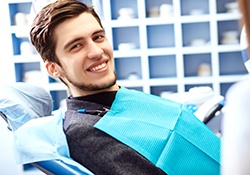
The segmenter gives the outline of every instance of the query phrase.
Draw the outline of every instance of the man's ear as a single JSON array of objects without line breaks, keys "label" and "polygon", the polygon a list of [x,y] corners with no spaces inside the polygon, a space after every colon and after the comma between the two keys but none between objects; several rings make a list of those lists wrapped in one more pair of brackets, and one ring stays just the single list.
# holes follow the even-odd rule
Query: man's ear
[{"label": "man's ear", "polygon": [[59,65],[57,63],[48,61],[45,61],[45,66],[47,70],[47,71],[51,77],[52,76],[54,78],[59,78],[61,76],[60,71]]}]

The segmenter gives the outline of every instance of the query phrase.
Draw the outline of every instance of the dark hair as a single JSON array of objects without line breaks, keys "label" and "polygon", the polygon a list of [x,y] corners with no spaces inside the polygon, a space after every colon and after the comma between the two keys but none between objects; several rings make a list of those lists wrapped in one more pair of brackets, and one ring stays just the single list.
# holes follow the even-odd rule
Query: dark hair
[{"label": "dark hair", "polygon": [[38,52],[41,56],[43,60],[44,61],[48,60],[54,62],[55,62],[60,65],[60,63],[56,55],[55,50],[56,41],[53,37],[53,32],[54,30],[59,24],[68,19],[76,17],[85,12],[92,14],[98,22],[103,29],[101,22],[101,21],[98,15],[92,6],[87,6],[87,5],[76,0],[57,0],[57,1],[46,6],[38,13],[33,22],[31,27],[30,34],[30,38],[31,42],[35,47]]}]

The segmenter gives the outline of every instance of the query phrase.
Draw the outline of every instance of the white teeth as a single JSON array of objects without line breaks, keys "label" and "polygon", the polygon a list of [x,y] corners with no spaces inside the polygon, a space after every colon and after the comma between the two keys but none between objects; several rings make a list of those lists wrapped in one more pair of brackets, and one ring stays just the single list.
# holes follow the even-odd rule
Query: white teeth
[{"label": "white teeth", "polygon": [[103,63],[99,65],[90,69],[90,71],[97,71],[105,67],[106,65],[106,63]]}]

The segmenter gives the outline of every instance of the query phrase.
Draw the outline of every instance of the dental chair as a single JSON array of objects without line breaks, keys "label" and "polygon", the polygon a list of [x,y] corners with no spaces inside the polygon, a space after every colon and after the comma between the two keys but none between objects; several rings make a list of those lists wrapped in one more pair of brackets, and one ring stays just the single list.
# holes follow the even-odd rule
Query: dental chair
[{"label": "dental chair", "polygon": [[[55,114],[57,115],[52,114],[52,101],[51,97],[48,92],[43,89],[43,88],[26,83],[15,83],[13,84],[0,87],[0,115],[6,123],[6,128],[11,131],[12,131],[15,139],[14,144],[16,141],[18,145],[14,145],[14,150],[18,165],[19,164],[30,164],[37,168],[46,174],[58,174],[76,175],[74,174],[87,175],[92,174],[90,171],[70,158],[68,152],[67,148],[66,139],[64,143],[57,143],[57,148],[53,150],[54,145],[51,147],[47,147],[42,140],[42,143],[37,143],[43,146],[37,150],[38,156],[40,152],[48,154],[42,149],[48,149],[48,152],[52,151],[55,153],[41,158],[33,158],[36,157],[33,153],[32,142],[20,149],[16,147],[22,145],[20,142],[26,142],[25,139],[33,138],[33,136],[43,140],[49,135],[54,133],[42,133],[38,134],[33,132],[32,128],[28,131],[27,138],[21,138],[17,139],[16,137],[20,136],[24,136],[24,134],[19,135],[29,122],[30,123],[33,120],[39,120],[40,117],[54,118],[56,116],[60,119],[60,113]],[[65,144],[65,147],[59,144]]]}]

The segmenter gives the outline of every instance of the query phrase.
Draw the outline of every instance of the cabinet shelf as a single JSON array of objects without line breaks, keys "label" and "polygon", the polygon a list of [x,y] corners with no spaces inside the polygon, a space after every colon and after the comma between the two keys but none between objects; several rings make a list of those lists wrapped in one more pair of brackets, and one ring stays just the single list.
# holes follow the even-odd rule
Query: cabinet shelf
[{"label": "cabinet shelf", "polygon": [[13,62],[16,63],[23,63],[36,62],[40,63],[41,61],[41,57],[38,55],[17,55],[13,56]]},{"label": "cabinet shelf", "polygon": [[214,82],[214,78],[211,76],[207,77],[209,76],[202,76],[198,77],[192,77],[184,78],[183,80],[184,84],[188,85],[197,84],[202,84],[200,85],[205,84],[212,84]]},{"label": "cabinet shelf", "polygon": [[184,54],[193,54],[204,53],[208,53],[212,52],[213,48],[212,49],[211,44],[208,44],[204,46],[203,45],[199,46],[186,46],[181,48],[181,52]]},{"label": "cabinet shelf", "polygon": [[224,83],[234,83],[235,82],[243,79],[245,74],[240,74],[242,75],[232,75],[228,76],[224,75],[218,77],[219,82]]},{"label": "cabinet shelf", "polygon": [[152,18],[147,18],[141,21],[145,23],[145,25],[157,25],[170,24],[174,24],[176,21],[177,20],[176,17],[164,17],[166,18],[162,17],[150,17]]},{"label": "cabinet shelf", "polygon": [[118,59],[120,58],[133,57],[138,57],[142,55],[142,50],[138,49],[134,49],[132,50],[126,50],[120,51],[118,50],[114,51],[114,57]]},{"label": "cabinet shelf", "polygon": [[170,85],[177,85],[177,82],[180,80],[177,78],[151,78],[149,81],[150,85],[155,86]]},{"label": "cabinet shelf", "polygon": [[183,23],[194,23],[205,22],[209,22],[211,20],[211,16],[208,14],[205,14],[201,15],[195,15],[181,16],[180,18],[180,22]]},{"label": "cabinet shelf", "polygon": [[239,42],[238,44],[226,44],[217,46],[218,53],[219,52],[240,52],[241,50]]},{"label": "cabinet shelf", "polygon": [[225,21],[230,20],[228,21],[233,20],[237,20],[241,18],[241,14],[239,13],[223,13],[219,14],[215,14],[217,15],[215,16],[218,22],[219,21]]},{"label": "cabinet shelf", "polygon": [[178,48],[174,47],[168,47],[166,48],[149,48],[146,50],[146,54],[149,56],[165,55],[172,55],[177,53],[178,51],[180,52],[182,51]]}]

